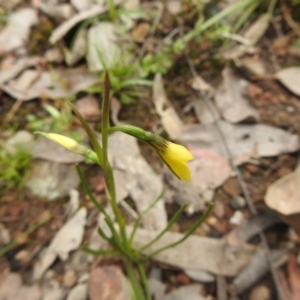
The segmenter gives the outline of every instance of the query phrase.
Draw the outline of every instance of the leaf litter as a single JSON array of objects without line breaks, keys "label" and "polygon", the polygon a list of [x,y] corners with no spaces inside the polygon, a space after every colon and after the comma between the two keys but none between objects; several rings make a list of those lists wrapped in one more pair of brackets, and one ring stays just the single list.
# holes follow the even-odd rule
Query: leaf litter
[{"label": "leaf litter", "polygon": [[[178,203],[186,203],[190,205],[188,212],[193,213],[204,209],[206,203],[218,196],[219,190],[223,190],[224,181],[232,175],[226,153],[220,141],[220,137],[214,126],[215,121],[208,111],[203,97],[194,98],[193,103],[196,116],[201,124],[196,124],[193,129],[187,126],[173,107],[173,99],[168,97],[162,83],[162,75],[156,74],[154,83],[153,98],[158,115],[165,130],[171,138],[185,143],[197,158],[191,164],[194,180],[185,186],[173,179],[168,179],[169,175],[164,173],[165,178],[175,191],[175,198]],[[297,135],[274,127],[260,124],[229,124],[247,121],[259,121],[259,115],[256,109],[250,104],[245,86],[248,84],[227,67],[224,71],[223,82],[216,91],[215,100],[216,105],[215,112],[219,113],[227,122],[219,121],[223,132],[237,163],[241,164],[262,157],[272,157],[287,153],[299,151],[299,141]],[[253,255],[256,248],[245,243],[260,231],[280,221],[278,217],[273,218],[263,214],[257,224],[251,219],[247,221],[247,213],[242,209],[246,222],[238,225],[227,240],[193,236],[180,254],[167,251],[165,257],[159,256],[158,260],[183,269],[197,280],[214,280],[212,273],[216,275],[235,276],[244,268]],[[84,69],[79,80],[73,80],[71,75],[59,70],[47,71],[43,68],[43,57],[14,59],[9,56],[1,65],[0,84],[3,91],[18,99],[29,100],[41,97],[58,98],[68,97],[97,83],[97,78]],[[119,201],[125,205],[124,199],[130,194],[140,212],[155,198],[153,191],[157,188],[163,189],[162,180],[142,158],[136,144],[124,143],[131,151],[129,171],[125,168],[126,164],[113,157],[118,187]],[[73,28],[81,22],[107,11],[107,7],[101,1],[95,5],[93,1],[73,1],[72,5],[79,13],[65,15],[66,20],[53,32],[50,39],[52,43],[61,42],[55,49],[59,51],[64,43],[63,38]],[[297,207],[294,203],[294,196],[297,192],[294,182],[297,178],[297,170],[283,180],[271,185],[266,197],[266,204],[271,193],[277,201],[269,206],[282,213],[282,211],[298,215]],[[254,47],[264,34],[269,24],[269,14],[261,16],[243,36],[245,42],[226,53],[239,65],[236,59],[240,57],[245,58],[245,53],[254,53],[253,59],[261,60],[259,46]],[[81,39],[75,40],[74,47],[64,52],[66,62],[70,65],[77,65],[86,54],[86,34],[83,29]],[[294,67],[280,70],[273,76],[295,95],[299,96],[297,80],[298,69]],[[163,198],[153,214],[144,219],[144,226],[153,234],[150,230],[161,228],[167,222]],[[193,286],[187,285],[167,294],[163,293],[163,299],[182,299],[181,292],[186,296],[189,290],[199,300],[200,285]],[[198,75],[201,80],[193,88],[207,95],[213,105],[214,89]],[[179,1],[167,1],[167,8],[171,14],[178,14],[179,10],[186,9]],[[245,268],[244,283],[240,278],[234,281],[236,289],[240,292],[249,284]],[[202,257],[207,257],[207,262],[199,261],[199,257],[194,256],[192,242],[199,246],[197,250],[204,248]],[[237,262],[231,261],[235,254],[227,253],[228,247],[240,248],[242,258],[238,257]],[[24,38],[17,48],[14,43],[13,49],[21,50],[28,36],[29,29],[33,24],[24,26]],[[72,163],[72,159],[63,157],[54,152],[51,159]],[[69,206],[69,211],[74,212],[78,206],[78,195],[73,194],[73,204]],[[112,43],[110,47],[118,47],[115,34],[103,40]],[[292,205],[282,208],[280,202],[289,199]],[[46,159],[47,146],[37,157]],[[129,1],[135,9],[140,8],[138,1]],[[198,269],[191,269],[193,256]],[[257,281],[257,276],[263,272],[255,269],[256,275],[252,282]],[[228,260],[234,266],[234,272],[230,273]],[[139,177],[132,185],[129,176]],[[262,75],[267,73],[259,67],[257,74]],[[123,145],[120,138],[115,141],[117,146]],[[150,236],[144,228],[141,236]],[[141,201],[147,194],[151,195],[145,202]],[[9,29],[9,22],[0,35]],[[133,168],[137,158],[139,168]],[[262,269],[266,273],[269,267],[264,265]],[[94,22],[89,31],[98,26]],[[116,62],[115,58],[111,60],[112,65]],[[71,69],[70,73],[76,73],[75,69]],[[216,262],[212,262],[214,253]],[[34,1],[36,8],[39,1]],[[116,1],[117,6],[123,1]],[[146,186],[149,181],[153,186]],[[221,267],[214,265],[221,262]],[[198,275],[191,275],[198,270]],[[72,251],[70,246],[66,252]],[[168,232],[167,240],[171,239]],[[86,283],[79,282],[78,286]],[[132,21],[130,26],[136,25]],[[90,39],[90,46],[94,42]],[[9,46],[2,43],[2,47]],[[120,155],[120,148],[116,155]],[[176,233],[176,237],[181,235]]]}]

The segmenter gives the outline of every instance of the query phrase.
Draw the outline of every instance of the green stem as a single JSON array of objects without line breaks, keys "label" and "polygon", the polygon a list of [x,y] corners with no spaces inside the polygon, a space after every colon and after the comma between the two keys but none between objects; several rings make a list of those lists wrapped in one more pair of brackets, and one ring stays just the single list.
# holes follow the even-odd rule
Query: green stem
[{"label": "green stem", "polygon": [[142,264],[140,263],[137,264],[137,265],[141,278],[140,278],[143,284],[146,295],[147,300],[151,300],[152,298],[148,283],[148,281],[145,270]]},{"label": "green stem", "polygon": [[132,285],[133,293],[133,299],[136,300],[151,300],[151,298],[149,299],[145,298],[145,296],[143,290],[135,273],[131,262],[125,259],[124,258],[124,262],[128,276]]},{"label": "green stem", "polygon": [[104,171],[106,184],[108,189],[110,198],[110,202],[120,229],[120,233],[125,247],[129,250],[128,240],[126,235],[124,219],[122,217],[120,209],[119,209],[116,197],[116,193],[114,177],[111,165],[109,164],[108,157],[108,138],[110,126],[109,117],[110,88],[110,85],[108,72],[106,72],[104,82],[104,92],[102,106],[102,118],[101,122],[102,140],[102,149],[103,171]]}]

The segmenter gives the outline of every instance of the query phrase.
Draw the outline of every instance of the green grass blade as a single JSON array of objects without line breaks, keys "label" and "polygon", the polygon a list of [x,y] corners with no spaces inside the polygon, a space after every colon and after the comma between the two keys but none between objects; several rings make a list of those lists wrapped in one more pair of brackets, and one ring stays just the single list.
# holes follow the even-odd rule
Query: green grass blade
[{"label": "green grass blade", "polygon": [[199,221],[194,224],[182,238],[175,242],[159,249],[155,251],[148,255],[146,255],[145,259],[147,260],[151,258],[161,252],[169,248],[174,247],[179,244],[185,241],[190,235],[194,233],[194,232],[203,222],[209,215],[214,206],[212,203],[211,203],[206,211],[203,215],[199,220]]},{"label": "green grass blade", "polygon": [[186,208],[187,206],[188,205],[184,205],[179,208],[179,209],[168,223],[164,230],[163,230],[151,241],[147,244],[137,250],[138,254],[139,253],[143,251],[149,247],[162,237],[165,233],[178,219],[182,214]]}]

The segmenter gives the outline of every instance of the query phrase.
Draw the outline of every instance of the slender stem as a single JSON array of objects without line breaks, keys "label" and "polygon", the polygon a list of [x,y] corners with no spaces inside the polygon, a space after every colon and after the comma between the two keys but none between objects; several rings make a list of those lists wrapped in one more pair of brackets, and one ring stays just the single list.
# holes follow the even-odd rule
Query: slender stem
[{"label": "slender stem", "polygon": [[140,278],[143,284],[145,293],[146,295],[147,300],[151,300],[152,298],[148,283],[148,281],[144,267],[141,263],[138,263],[137,265],[141,278]]},{"label": "slender stem", "polygon": [[108,72],[106,72],[104,82],[104,92],[102,106],[102,118],[101,122],[102,138],[102,149],[103,171],[104,171],[106,184],[108,189],[110,198],[110,202],[120,229],[120,233],[125,247],[129,249],[128,239],[127,238],[125,228],[125,223],[117,203],[114,177],[111,165],[109,164],[108,157],[108,138],[110,126],[109,117],[110,88],[110,85]]},{"label": "slender stem", "polygon": [[137,277],[133,269],[132,263],[126,259],[123,259],[126,269],[127,273],[133,288],[133,299],[136,300],[150,300],[146,298],[145,297],[143,290]]}]

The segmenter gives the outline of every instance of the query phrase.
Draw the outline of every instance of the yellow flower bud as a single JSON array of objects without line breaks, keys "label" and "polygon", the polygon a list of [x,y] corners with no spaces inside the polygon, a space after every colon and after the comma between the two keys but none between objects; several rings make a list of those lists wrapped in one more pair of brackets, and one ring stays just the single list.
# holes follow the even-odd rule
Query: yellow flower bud
[{"label": "yellow flower bud", "polygon": [[84,155],[87,149],[86,147],[80,144],[76,141],[68,137],[58,134],[53,133],[49,133],[37,132],[37,133],[42,135],[51,140],[61,145],[71,151],[74,152]]}]

